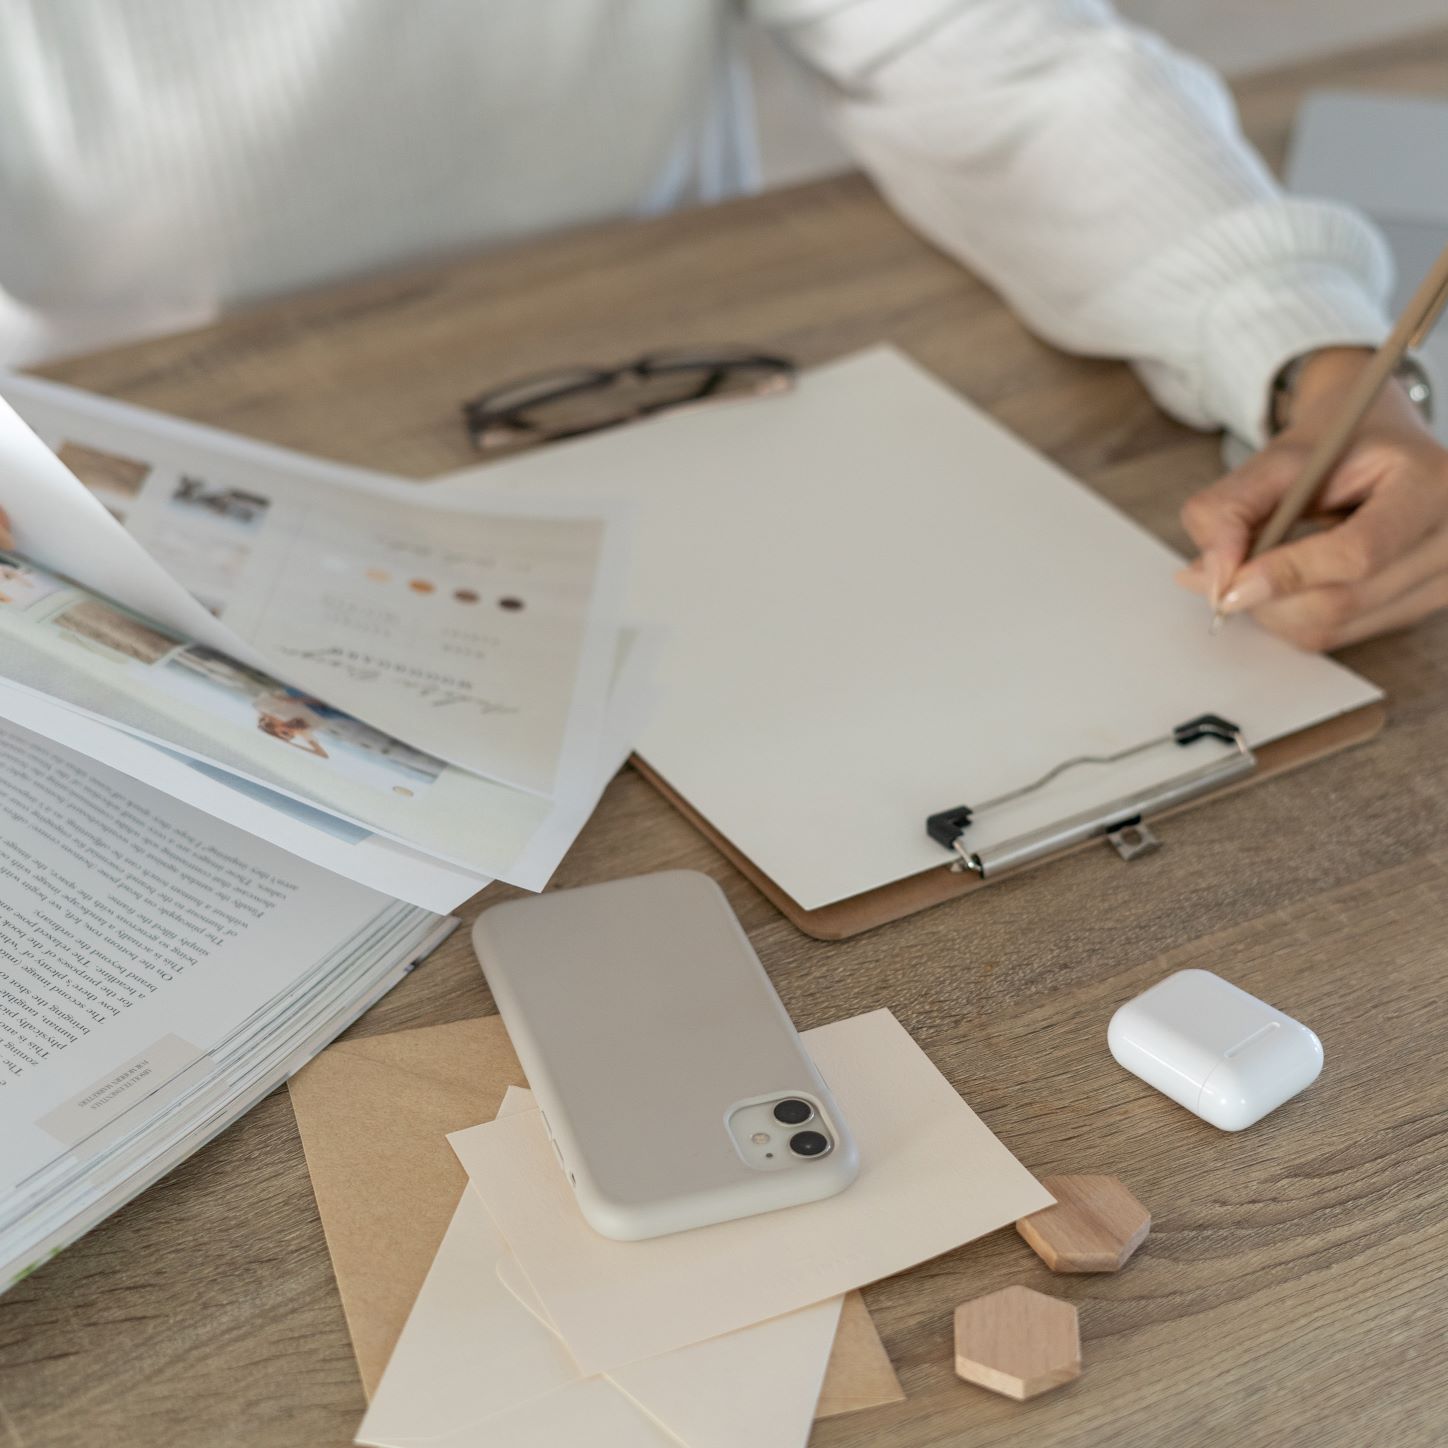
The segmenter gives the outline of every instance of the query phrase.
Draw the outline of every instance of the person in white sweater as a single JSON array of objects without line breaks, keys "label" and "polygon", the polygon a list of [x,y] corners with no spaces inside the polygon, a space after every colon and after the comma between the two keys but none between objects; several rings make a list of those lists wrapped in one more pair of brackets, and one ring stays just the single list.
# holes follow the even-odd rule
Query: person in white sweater
[{"label": "person in white sweater", "polygon": [[1268,513],[1369,348],[1384,336],[1389,264],[1383,241],[1361,217],[1335,204],[1285,197],[1239,132],[1226,87],[1207,69],[1123,21],[1101,0],[349,0],[6,0],[0,7],[0,356],[14,362],[200,321],[233,304],[594,218],[650,212],[748,191],[758,181],[747,88],[736,46],[741,22],[765,24],[814,75],[839,131],[890,202],[926,237],[994,285],[1033,329],[1063,349],[1129,360],[1163,408],[1196,427],[1224,427],[1263,448],[1251,462],[1190,501],[1184,520],[1202,555],[1181,581],[1270,627],[1309,648],[1333,647],[1410,623],[1448,604],[1448,462],[1399,386],[1386,392],[1326,489],[1323,504],[1346,520],[1240,568],[1250,529]]}]

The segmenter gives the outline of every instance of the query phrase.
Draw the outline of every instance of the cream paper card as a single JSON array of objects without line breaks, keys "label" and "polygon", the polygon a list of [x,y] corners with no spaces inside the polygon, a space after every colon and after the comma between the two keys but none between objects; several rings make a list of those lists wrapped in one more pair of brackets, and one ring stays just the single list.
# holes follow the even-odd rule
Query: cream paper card
[{"label": "cream paper card", "polygon": [[584,1374],[607,1372],[779,1316],[903,1270],[1048,1206],[1054,1200],[980,1121],[887,1010],[807,1031],[803,1037],[857,1139],[861,1174],[847,1191],[825,1201],[642,1242],[622,1243],[600,1237],[583,1221],[536,1112],[517,1114],[451,1135],[449,1139],[546,1312]]},{"label": "cream paper card", "polygon": [[[807,1442],[811,1421],[817,1417],[831,1339],[836,1339],[844,1298],[836,1297],[775,1319],[613,1370],[604,1376],[649,1415],[669,1428],[688,1448],[789,1448]],[[561,1339],[511,1252],[499,1258],[497,1272],[502,1285],[561,1343]]]},{"label": "cream paper card", "polygon": [[[786,1448],[807,1441],[841,1314],[843,1298],[835,1298],[764,1323],[617,1369],[606,1378],[691,1448],[733,1448],[746,1443],[753,1448]],[[557,1337],[557,1330],[510,1252],[498,1259],[498,1278],[519,1302]],[[531,1091],[509,1086],[498,1118],[535,1108]]]},{"label": "cream paper card", "polygon": [[[609,1377],[584,1378],[555,1333],[506,1285],[507,1247],[476,1194],[465,1190],[356,1440],[383,1448],[408,1448],[421,1443],[515,1448],[576,1442],[604,1448],[652,1448],[663,1441],[695,1448],[801,1448],[807,1439],[840,1314],[840,1298],[639,1364]],[[531,1093],[510,1086],[499,1114],[533,1110]]]},{"label": "cream paper card", "polygon": [[659,1448],[677,1441],[603,1377],[584,1380],[559,1340],[520,1305],[499,1280],[495,1265],[506,1248],[477,1195],[465,1191],[355,1440],[382,1448],[409,1448],[426,1443],[453,1448],[521,1448],[530,1444],[594,1443],[600,1448]]}]

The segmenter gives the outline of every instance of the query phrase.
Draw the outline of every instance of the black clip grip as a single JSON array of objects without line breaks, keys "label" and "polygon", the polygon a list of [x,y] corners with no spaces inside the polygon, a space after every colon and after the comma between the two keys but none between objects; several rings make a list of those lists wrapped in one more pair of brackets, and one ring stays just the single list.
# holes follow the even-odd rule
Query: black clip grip
[{"label": "black clip grip", "polygon": [[1204,714],[1176,726],[1172,732],[1174,741],[1179,745],[1185,746],[1205,737],[1215,738],[1225,743],[1240,744],[1241,731],[1235,724],[1215,714]]},{"label": "black clip grip", "polygon": [[963,805],[931,815],[927,818],[927,832],[934,841],[948,849],[952,849],[970,824],[972,819],[972,809]]}]

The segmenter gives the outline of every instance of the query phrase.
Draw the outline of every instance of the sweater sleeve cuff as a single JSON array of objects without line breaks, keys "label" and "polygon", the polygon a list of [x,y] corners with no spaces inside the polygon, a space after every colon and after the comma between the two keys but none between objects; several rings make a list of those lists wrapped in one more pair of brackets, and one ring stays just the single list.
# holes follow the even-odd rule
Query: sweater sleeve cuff
[{"label": "sweater sleeve cuff", "polygon": [[1376,347],[1385,338],[1390,325],[1380,306],[1358,278],[1348,271],[1329,264],[1297,264],[1274,273],[1250,275],[1227,288],[1204,317],[1202,392],[1207,411],[1235,435],[1259,447],[1267,437],[1272,386],[1280,370],[1293,359],[1308,352],[1335,346]]}]

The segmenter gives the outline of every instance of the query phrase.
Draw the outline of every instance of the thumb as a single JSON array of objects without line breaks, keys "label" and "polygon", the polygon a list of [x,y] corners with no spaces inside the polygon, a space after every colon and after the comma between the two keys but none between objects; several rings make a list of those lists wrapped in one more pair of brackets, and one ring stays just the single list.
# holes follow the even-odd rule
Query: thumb
[{"label": "thumb", "polygon": [[3,508],[0,508],[0,549],[9,550],[14,549],[14,540],[8,515]]},{"label": "thumb", "polygon": [[1225,589],[1246,559],[1253,536],[1301,471],[1302,449],[1287,441],[1271,444],[1248,461],[1187,500],[1181,515],[1183,526],[1200,551],[1200,562],[1214,607]]}]

